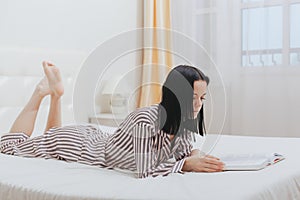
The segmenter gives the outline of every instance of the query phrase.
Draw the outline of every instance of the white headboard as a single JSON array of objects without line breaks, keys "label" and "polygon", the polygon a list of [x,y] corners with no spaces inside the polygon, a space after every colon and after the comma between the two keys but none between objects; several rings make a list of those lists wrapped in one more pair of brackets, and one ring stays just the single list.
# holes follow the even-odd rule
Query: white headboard
[{"label": "white headboard", "polygon": [[[0,134],[8,132],[14,120],[17,116],[30,97],[34,89],[36,84],[40,81],[43,76],[42,61],[45,60],[50,61],[57,65],[60,69],[65,87],[65,93],[62,99],[62,119],[64,124],[73,123],[72,100],[74,81],[82,63],[87,55],[87,52],[82,52],[70,50],[47,49],[37,48],[9,47],[0,47],[0,95],[1,93],[0,102]],[[49,98],[46,98],[42,103],[33,135],[37,135],[42,133],[45,127],[48,111]]]}]

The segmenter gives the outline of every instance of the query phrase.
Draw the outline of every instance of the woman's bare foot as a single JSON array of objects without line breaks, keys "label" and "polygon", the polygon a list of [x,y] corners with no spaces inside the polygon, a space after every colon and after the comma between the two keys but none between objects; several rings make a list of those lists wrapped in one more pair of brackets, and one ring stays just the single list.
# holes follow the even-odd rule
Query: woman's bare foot
[{"label": "woman's bare foot", "polygon": [[48,81],[47,77],[44,77],[38,84],[36,87],[36,91],[39,96],[41,97],[45,97],[47,95],[51,94],[51,91],[48,84]]},{"label": "woman's bare foot", "polygon": [[50,91],[50,94],[56,97],[61,97],[63,94],[64,93],[64,89],[62,81],[59,70],[56,66],[51,63],[44,61],[43,60],[43,64],[44,72],[47,78]]}]

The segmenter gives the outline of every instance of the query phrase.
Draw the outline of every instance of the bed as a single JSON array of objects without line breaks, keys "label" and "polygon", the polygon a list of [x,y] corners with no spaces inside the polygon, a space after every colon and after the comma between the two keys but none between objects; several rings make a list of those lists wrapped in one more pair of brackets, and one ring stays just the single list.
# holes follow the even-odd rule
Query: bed
[{"label": "bed", "polygon": [[[126,171],[102,169],[76,163],[68,163],[61,161],[17,157],[0,154],[0,200],[83,200],[106,199],[204,199],[212,200],[216,199],[245,200],[251,199],[260,200],[278,199],[279,200],[293,200],[300,199],[300,162],[299,158],[300,146],[300,138],[283,138],[257,137],[222,135],[209,135],[204,138],[197,139],[196,146],[217,156],[229,153],[278,152],[282,153],[286,159],[276,164],[259,171],[230,171],[218,173],[196,173],[174,174],[164,177],[159,176],[155,178],[136,179],[133,174]],[[112,128],[102,127],[107,131],[112,131]]]}]

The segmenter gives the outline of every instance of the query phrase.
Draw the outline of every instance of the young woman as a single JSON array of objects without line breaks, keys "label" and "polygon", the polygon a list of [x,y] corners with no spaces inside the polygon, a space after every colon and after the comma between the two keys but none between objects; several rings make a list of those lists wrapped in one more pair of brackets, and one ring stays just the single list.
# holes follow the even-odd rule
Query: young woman
[{"label": "young woman", "polygon": [[[165,175],[172,173],[189,171],[194,172],[215,172],[222,171],[224,165],[219,159],[209,155],[201,155],[200,151],[196,149],[192,150],[192,142],[195,134],[205,134],[203,104],[209,79],[200,70],[194,67],[181,65],[171,70],[162,88],[162,100],[160,104],[138,109],[127,116],[113,134],[104,133],[96,125],[85,125],[61,126],[61,117],[60,98],[64,92],[59,69],[51,63],[43,62],[45,77],[37,86],[31,98],[14,123],[9,133],[2,136],[1,141],[1,152],[6,154],[27,157],[36,157],[63,160],[69,162],[77,162],[104,168],[118,168],[125,169],[135,172],[138,178],[143,178],[149,176]],[[47,95],[51,95],[50,108],[45,134],[30,139],[41,101]]]}]

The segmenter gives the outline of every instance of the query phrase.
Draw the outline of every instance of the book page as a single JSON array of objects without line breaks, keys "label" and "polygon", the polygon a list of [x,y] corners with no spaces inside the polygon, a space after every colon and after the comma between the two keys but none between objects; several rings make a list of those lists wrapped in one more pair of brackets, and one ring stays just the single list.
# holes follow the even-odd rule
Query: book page
[{"label": "book page", "polygon": [[258,170],[262,169],[271,164],[273,164],[283,159],[284,158],[282,155],[278,154],[250,154],[232,154],[228,155],[225,155],[220,157],[221,161],[224,162],[225,166],[225,170]]}]

